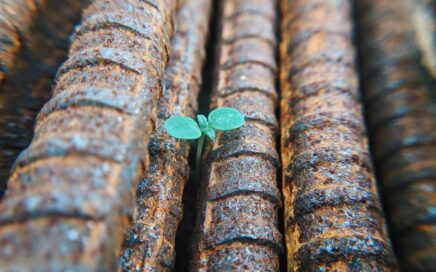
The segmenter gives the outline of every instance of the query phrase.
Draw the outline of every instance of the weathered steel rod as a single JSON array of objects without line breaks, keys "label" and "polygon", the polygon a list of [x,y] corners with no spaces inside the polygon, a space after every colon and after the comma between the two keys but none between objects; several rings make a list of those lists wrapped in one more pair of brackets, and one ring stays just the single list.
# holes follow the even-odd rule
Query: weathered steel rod
[{"label": "weathered steel rod", "polygon": [[249,0],[233,1],[227,0],[221,2],[221,28],[217,67],[217,80],[213,97],[212,107],[233,107],[241,111],[247,120],[244,126],[234,131],[218,133],[216,140],[208,144],[203,155],[202,176],[199,207],[195,236],[194,253],[190,269],[195,271],[279,271],[279,256],[282,251],[282,236],[279,231],[277,210],[281,203],[281,197],[277,185],[277,170],[279,163],[275,140],[277,127],[277,121],[274,113],[277,97],[275,85],[276,64],[275,57],[276,38],[275,33],[276,8],[275,1],[263,0]]},{"label": "weathered steel rod", "polygon": [[369,129],[372,139],[374,154],[388,217],[390,221],[395,244],[401,267],[405,271],[436,271],[436,105],[431,96],[435,88],[422,66],[418,47],[415,41],[415,35],[406,11],[396,0],[358,0],[356,8],[359,13],[359,39],[362,43],[360,48],[364,85],[364,96],[366,100]]},{"label": "weathered steel rod", "polygon": [[82,24],[77,28],[68,59],[59,69],[53,98],[47,103],[39,114],[32,143],[19,157],[9,181],[8,190],[0,207],[0,267],[6,271],[26,271],[35,268],[41,271],[116,271],[119,252],[125,227],[129,224],[134,206],[134,195],[139,175],[146,166],[146,144],[151,112],[162,89],[163,74],[168,58],[169,42],[173,27],[171,17],[177,4],[172,0],[141,1],[137,0],[94,0],[84,12]]},{"label": "weathered steel rod", "polygon": [[396,271],[396,263],[386,231],[383,213],[380,205],[370,158],[358,90],[358,80],[354,66],[354,52],[351,37],[350,1],[346,0],[327,1],[321,0],[283,0],[280,7],[282,14],[281,34],[283,39],[280,48],[281,71],[280,75],[281,93],[280,117],[281,125],[281,150],[283,166],[283,186],[285,217],[285,236],[289,271]]},{"label": "weathered steel rod", "polygon": [[158,102],[157,119],[155,123],[155,131],[152,135],[149,144],[150,162],[149,170],[140,182],[137,197],[137,217],[125,236],[121,257],[121,270],[126,271],[164,271],[173,269],[175,255],[174,248],[176,231],[183,214],[182,200],[183,190],[189,176],[189,168],[188,159],[190,146],[187,141],[180,141],[168,135],[164,128],[164,123],[171,115],[186,115],[194,117],[197,107],[197,98],[201,82],[201,70],[205,54],[205,45],[208,31],[211,0],[183,0],[175,18],[176,31],[172,39],[170,60],[164,75],[165,83],[165,88]]}]

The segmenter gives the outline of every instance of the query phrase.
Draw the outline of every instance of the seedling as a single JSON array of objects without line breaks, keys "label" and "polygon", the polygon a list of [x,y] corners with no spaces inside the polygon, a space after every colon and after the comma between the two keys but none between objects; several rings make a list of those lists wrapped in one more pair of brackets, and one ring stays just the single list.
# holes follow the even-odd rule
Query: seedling
[{"label": "seedling", "polygon": [[200,164],[202,151],[205,135],[207,135],[211,140],[215,140],[215,130],[219,130],[224,131],[236,129],[242,126],[245,121],[243,116],[237,109],[226,107],[221,107],[210,112],[208,118],[203,115],[197,115],[197,119],[198,123],[192,118],[185,116],[172,116],[166,121],[165,126],[166,131],[172,136],[179,139],[198,139],[196,157],[196,179],[198,180],[200,169]]}]

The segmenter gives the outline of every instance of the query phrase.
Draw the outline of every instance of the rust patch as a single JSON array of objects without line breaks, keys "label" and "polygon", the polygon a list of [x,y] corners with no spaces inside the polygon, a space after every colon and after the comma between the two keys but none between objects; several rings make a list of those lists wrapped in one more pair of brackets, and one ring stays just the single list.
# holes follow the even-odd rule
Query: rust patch
[{"label": "rust patch", "polygon": [[328,1],[317,1],[296,0],[294,1],[281,1],[282,21],[281,29],[282,39],[280,50],[281,70],[280,74],[281,92],[281,154],[283,166],[283,188],[285,212],[285,236],[287,251],[288,271],[397,271],[396,263],[386,231],[384,217],[380,205],[370,158],[358,91],[358,80],[354,65],[354,51],[351,38],[350,0]]},{"label": "rust patch", "polygon": [[172,38],[170,61],[164,73],[165,87],[157,105],[157,118],[155,124],[155,131],[151,136],[149,145],[150,159],[149,170],[140,182],[137,194],[137,217],[125,235],[121,255],[120,262],[122,271],[165,271],[173,269],[175,256],[174,246],[177,227],[182,217],[183,210],[182,203],[183,190],[189,176],[188,156],[190,147],[188,142],[178,140],[168,135],[164,128],[165,121],[172,115],[188,115],[193,116],[197,109],[197,98],[201,81],[201,70],[205,53],[205,44],[207,35],[211,4],[211,0],[183,0],[175,16],[175,24],[177,30]]},{"label": "rust patch", "polygon": [[[117,267],[117,255],[122,241],[123,231],[131,220],[134,206],[134,193],[140,173],[147,164],[147,151],[146,147],[152,111],[157,99],[162,92],[163,71],[167,62],[168,38],[172,33],[162,31],[169,30],[172,22],[157,18],[173,13],[177,4],[173,1],[134,1],[122,0],[109,4],[103,0],[95,0],[84,13],[82,26],[76,32],[68,59],[59,70],[54,96],[45,106],[38,116],[33,140],[29,147],[21,153],[15,164],[9,183],[9,188],[0,207],[0,237],[1,243],[0,266],[6,270],[26,270],[37,265],[40,270],[97,270],[114,271]],[[130,30],[131,22],[139,24],[146,29],[147,36]],[[119,29],[128,30],[126,35],[107,35],[111,28],[114,32]],[[135,50],[133,46],[137,42],[142,43],[144,51]],[[124,88],[115,88],[120,84],[117,79],[121,80]],[[80,32],[87,25],[89,32]],[[106,36],[110,41],[103,42]],[[102,20],[95,21],[96,16]]]},{"label": "rust patch", "polygon": [[202,178],[200,189],[199,215],[197,219],[191,266],[192,271],[279,271],[279,256],[282,251],[282,236],[278,229],[278,219],[277,210],[281,203],[281,196],[277,186],[277,172],[279,161],[275,145],[277,122],[274,112],[276,105],[275,72],[277,68],[275,58],[276,36],[272,32],[275,28],[276,13],[274,1],[259,0],[253,1],[221,1],[221,27],[218,60],[218,77],[212,99],[212,107],[228,106],[236,108],[244,114],[247,122],[239,130],[219,133],[214,143],[209,142],[203,155]]},{"label": "rust patch", "polygon": [[363,78],[365,81],[364,92],[369,120],[369,129],[372,139],[374,153],[387,212],[393,231],[393,235],[401,267],[405,271],[436,271],[436,184],[436,105],[431,98],[436,86],[426,79],[427,75],[423,72],[418,45],[413,37],[417,35],[408,16],[410,10],[392,0],[375,1],[367,0],[358,0],[357,5],[359,11],[358,26],[360,34],[359,38],[365,41],[361,46]]}]

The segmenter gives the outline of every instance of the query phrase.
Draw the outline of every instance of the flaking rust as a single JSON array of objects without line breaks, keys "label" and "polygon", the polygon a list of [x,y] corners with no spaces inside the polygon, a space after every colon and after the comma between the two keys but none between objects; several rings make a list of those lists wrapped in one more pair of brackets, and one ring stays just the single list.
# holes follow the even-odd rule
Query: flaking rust
[{"label": "flaking rust", "polygon": [[176,31],[172,39],[170,61],[164,74],[165,82],[165,88],[157,106],[157,119],[155,123],[155,131],[152,135],[149,145],[150,159],[150,167],[144,178],[140,182],[137,194],[137,217],[125,235],[120,262],[122,271],[168,271],[173,269],[175,255],[174,248],[176,231],[182,216],[182,200],[183,190],[189,176],[189,166],[188,162],[189,150],[189,142],[178,140],[167,134],[164,128],[165,121],[172,115],[184,115],[193,116],[197,109],[197,98],[201,81],[201,70],[205,54],[205,46],[208,30],[211,0],[182,0],[180,9],[176,13],[175,19]]},{"label": "flaking rust", "polygon": [[325,1],[283,0],[280,7],[282,14],[281,32],[282,38],[280,49],[281,70],[280,74],[281,94],[280,114],[281,128],[281,151],[283,166],[283,186],[285,217],[285,236],[287,251],[288,271],[397,271],[396,263],[386,231],[384,218],[380,204],[369,154],[358,91],[358,81],[354,65],[354,52],[351,39],[350,0]]},{"label": "flaking rust", "polygon": [[94,0],[84,12],[83,23],[77,28],[70,50],[69,59],[59,68],[53,98],[43,107],[37,119],[32,144],[18,157],[9,182],[9,186],[0,208],[0,267],[6,271],[23,271],[35,269],[41,271],[115,271],[124,229],[129,223],[134,205],[134,194],[138,178],[145,165],[147,134],[152,108],[161,92],[163,74],[168,58],[169,42],[173,21],[164,19],[174,13],[176,2],[169,0],[142,1],[130,0],[110,1]]},{"label": "flaking rust", "polygon": [[56,71],[68,55],[69,34],[74,30],[74,25],[78,23],[84,2],[78,0],[47,0],[45,5],[41,6],[25,42],[26,44],[15,58],[13,64],[8,73],[8,77],[0,86],[0,198],[3,196],[13,163],[20,152],[28,146],[32,138],[34,121],[39,111],[51,96],[51,88]]},{"label": "flaking rust", "polygon": [[436,169],[436,106],[432,98],[432,92],[435,88],[422,66],[418,46],[415,41],[416,34],[407,16],[410,9],[405,10],[395,0],[358,0],[357,6],[359,13],[359,38],[362,42],[360,49],[364,84],[364,96],[366,100],[369,130],[372,137],[373,149],[383,195],[401,267],[405,271],[436,271],[436,266]]},{"label": "flaking rust", "polygon": [[11,67],[15,56],[22,46],[22,43],[30,33],[29,30],[36,15],[39,8],[45,4],[46,0],[2,0],[0,4],[0,83],[4,79],[6,74]]},{"label": "flaking rust", "polygon": [[277,70],[275,59],[276,38],[275,33],[276,8],[275,1],[261,0],[221,1],[221,28],[217,67],[217,80],[213,97],[212,108],[225,106],[236,108],[244,114],[246,122],[239,130],[218,133],[216,140],[208,144],[203,155],[202,178],[200,187],[198,212],[191,264],[191,271],[279,271],[279,257],[282,251],[282,236],[278,229],[278,217],[277,210],[281,204],[281,196],[277,186],[277,171],[279,163],[275,140],[277,127],[277,121],[274,113],[277,97],[275,83],[275,74]]}]

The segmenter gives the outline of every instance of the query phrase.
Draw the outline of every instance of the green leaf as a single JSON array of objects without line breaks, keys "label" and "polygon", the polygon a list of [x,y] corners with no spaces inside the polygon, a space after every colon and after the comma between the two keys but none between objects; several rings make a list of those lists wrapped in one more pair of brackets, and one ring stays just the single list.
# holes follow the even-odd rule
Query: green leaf
[{"label": "green leaf", "polygon": [[198,124],[199,124],[201,130],[203,131],[203,129],[208,127],[208,123],[207,118],[203,115],[197,115]]},{"label": "green leaf", "polygon": [[237,110],[233,108],[225,107],[221,107],[223,108],[218,108],[212,111],[208,116],[209,126],[218,130],[230,130],[235,129],[241,127],[244,123],[244,118],[242,114]]},{"label": "green leaf", "polygon": [[167,132],[172,136],[176,138],[183,139],[198,139],[201,135],[201,131],[197,123],[193,119],[186,116],[171,116],[166,122],[164,126]]},{"label": "green leaf", "polygon": [[202,129],[202,132],[206,134],[211,140],[214,140],[215,138],[215,133],[214,129],[210,128],[206,128]]}]

